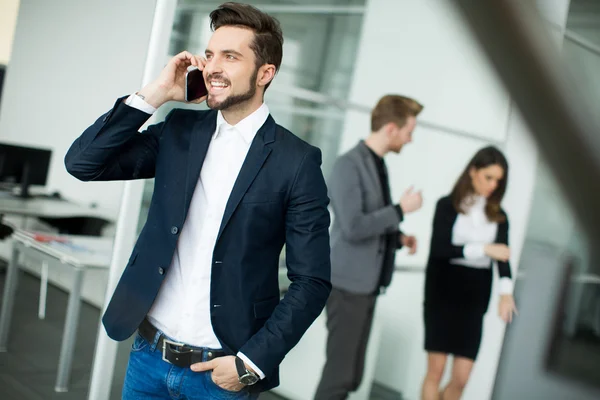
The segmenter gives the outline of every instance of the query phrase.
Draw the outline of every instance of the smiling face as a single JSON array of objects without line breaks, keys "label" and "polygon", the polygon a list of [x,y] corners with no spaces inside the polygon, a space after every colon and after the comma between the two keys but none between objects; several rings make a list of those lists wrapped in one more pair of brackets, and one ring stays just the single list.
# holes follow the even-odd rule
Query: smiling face
[{"label": "smiling face", "polygon": [[225,110],[251,103],[257,100],[261,102],[264,90],[260,86],[259,74],[264,68],[257,68],[255,54],[251,47],[255,34],[249,29],[231,26],[223,26],[215,31],[210,40],[205,54],[207,61],[203,74],[208,91],[207,104],[212,109]]}]

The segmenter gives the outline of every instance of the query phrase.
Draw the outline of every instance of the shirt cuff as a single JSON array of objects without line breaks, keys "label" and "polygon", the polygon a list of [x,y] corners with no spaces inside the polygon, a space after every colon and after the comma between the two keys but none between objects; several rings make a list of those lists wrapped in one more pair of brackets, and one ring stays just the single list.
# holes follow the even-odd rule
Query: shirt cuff
[{"label": "shirt cuff", "polygon": [[468,260],[479,259],[483,258],[485,256],[485,252],[484,249],[485,245],[483,244],[466,244],[464,247],[463,254],[464,258]]},{"label": "shirt cuff", "polygon": [[500,295],[512,295],[513,293],[513,282],[511,278],[505,277],[501,278],[500,277],[499,286],[499,291]]},{"label": "shirt cuff", "polygon": [[237,356],[240,358],[256,372],[259,376],[261,380],[265,378],[265,374],[246,356],[242,353],[238,351]]},{"label": "shirt cuff", "polygon": [[399,217],[401,223],[403,220],[403,211],[400,205],[399,204],[395,204],[394,207]]},{"label": "shirt cuff", "polygon": [[139,110],[151,115],[156,112],[156,108],[149,104],[140,97],[134,94],[132,94],[125,100],[125,104],[131,107]]}]

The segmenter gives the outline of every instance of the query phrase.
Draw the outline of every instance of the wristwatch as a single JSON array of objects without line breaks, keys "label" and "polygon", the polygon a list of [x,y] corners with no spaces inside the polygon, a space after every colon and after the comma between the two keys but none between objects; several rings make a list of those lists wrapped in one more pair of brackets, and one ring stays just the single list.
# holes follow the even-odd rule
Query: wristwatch
[{"label": "wristwatch", "polygon": [[258,375],[253,372],[248,370],[245,365],[243,360],[236,356],[235,358],[235,362],[239,378],[240,383],[246,386],[250,386],[256,384],[260,380]]}]

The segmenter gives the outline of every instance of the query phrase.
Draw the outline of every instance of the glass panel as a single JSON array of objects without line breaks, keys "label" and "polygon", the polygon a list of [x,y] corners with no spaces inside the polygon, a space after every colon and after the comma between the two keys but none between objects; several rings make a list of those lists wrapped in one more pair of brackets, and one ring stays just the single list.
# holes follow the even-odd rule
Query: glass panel
[{"label": "glass panel", "polygon": [[[541,245],[548,250],[568,260],[569,277],[565,284],[563,297],[555,326],[554,341],[549,352],[548,367],[553,372],[590,383],[600,383],[600,271],[590,260],[590,246],[574,217],[556,183],[545,164],[540,162],[526,239],[524,252]],[[520,276],[527,271],[526,262],[520,265]]]},{"label": "glass panel", "polygon": [[[265,93],[265,100],[276,122],[308,142],[320,148],[323,154],[323,172],[327,176],[337,153],[345,115],[345,111],[335,106],[315,102],[314,97],[299,89],[308,90],[317,95],[326,94],[330,98],[343,100],[348,98],[363,18],[362,14],[342,12],[338,13],[308,13],[302,12],[270,13],[279,19],[284,33],[284,58],[280,69],[273,83]],[[184,50],[197,54],[203,54],[211,34],[209,12],[221,3],[201,4],[196,1],[179,0],[170,41],[169,55],[167,59]],[[264,1],[247,1],[251,4],[299,6],[306,7],[327,5],[344,6],[364,6],[364,0],[336,1],[332,0],[309,3],[301,2]],[[149,179],[145,185],[138,227],[138,234],[145,223],[155,182]],[[157,112],[157,122],[163,120],[172,108],[207,109],[206,105],[189,105],[181,103],[172,103],[161,107]]]},{"label": "glass panel", "polygon": [[[291,6],[321,6],[325,5],[340,6],[363,6],[366,0],[247,0],[242,3],[257,5],[268,5]],[[178,5],[180,7],[188,6],[197,7],[198,3],[202,3],[202,9],[215,9],[224,2],[220,1],[204,1],[200,2],[197,0],[179,0]]]},{"label": "glass panel", "polygon": [[[567,262],[565,274],[566,278],[558,312],[552,344],[548,354],[548,367],[552,372],[587,383],[600,386],[600,265],[590,261],[592,247],[583,233],[547,165],[541,162],[538,167],[536,184],[525,246],[544,245],[561,255]],[[592,105],[600,101],[600,32],[600,7],[584,0],[572,0],[563,47],[564,58],[570,69],[574,83]],[[527,265],[521,265],[521,271],[526,271]]]},{"label": "glass panel", "polygon": [[[344,14],[327,14],[296,12],[283,13],[282,12],[269,13],[280,21],[284,35],[284,57],[278,76],[274,81],[272,86],[286,86],[291,85],[331,95],[343,99],[347,95],[353,71],[353,66],[362,23],[362,15]],[[184,6],[186,2],[179,2],[171,39],[170,54],[176,54],[183,50],[187,50],[196,54],[203,54],[211,34],[209,15],[206,6],[196,8]],[[269,4],[262,1],[249,1],[248,3]]]}]

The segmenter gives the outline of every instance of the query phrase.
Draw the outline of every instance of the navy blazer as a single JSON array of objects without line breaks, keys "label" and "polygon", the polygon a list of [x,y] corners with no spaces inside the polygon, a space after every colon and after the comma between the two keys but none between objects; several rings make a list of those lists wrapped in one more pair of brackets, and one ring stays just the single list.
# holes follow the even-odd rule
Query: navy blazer
[{"label": "navy blazer", "polygon": [[[321,152],[280,126],[269,116],[253,141],[228,200],[213,253],[210,305],[213,329],[226,353],[233,355],[241,351],[265,373],[266,379],[258,383],[261,391],[278,385],[278,366],[321,312],[331,291],[328,196],[321,169]],[[109,336],[116,340],[124,340],[133,334],[150,309],[169,268],[211,138],[216,128],[216,111],[197,111],[178,109],[171,111],[163,122],[150,126],[142,134],[137,131],[150,118],[148,114],[125,104],[121,97],[110,111],[102,116],[74,142],[65,157],[66,169],[75,177],[84,181],[122,180],[155,178],[155,186],[147,220],[103,318],[103,323]],[[280,302],[278,279],[279,257],[285,243],[288,276],[292,284]]]}]

